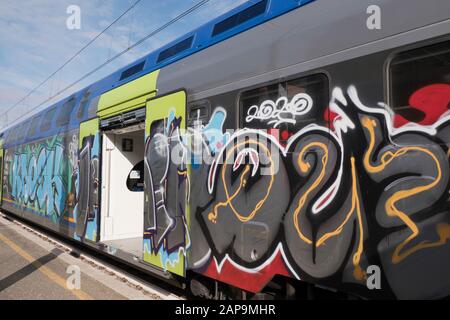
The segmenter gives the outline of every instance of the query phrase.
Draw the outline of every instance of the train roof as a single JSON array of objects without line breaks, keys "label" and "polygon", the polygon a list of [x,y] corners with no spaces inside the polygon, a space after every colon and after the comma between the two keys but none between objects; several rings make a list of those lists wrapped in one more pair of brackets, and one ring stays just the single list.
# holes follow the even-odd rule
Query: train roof
[{"label": "train roof", "polygon": [[17,144],[23,143],[76,128],[79,123],[95,116],[96,112],[95,98],[103,93],[149,73],[164,67],[223,41],[263,23],[316,0],[251,0],[210,21],[198,28],[157,49],[145,56],[81,90],[49,106],[31,117],[27,118],[3,131],[0,136],[5,141],[4,145],[8,147]]}]

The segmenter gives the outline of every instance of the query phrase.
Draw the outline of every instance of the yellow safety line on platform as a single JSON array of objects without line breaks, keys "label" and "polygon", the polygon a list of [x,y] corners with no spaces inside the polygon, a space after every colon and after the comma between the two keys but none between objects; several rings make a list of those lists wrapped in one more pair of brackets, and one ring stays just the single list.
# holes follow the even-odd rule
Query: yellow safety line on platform
[{"label": "yellow safety line on platform", "polygon": [[0,234],[0,240],[10,247],[10,248],[29,262],[37,269],[45,275],[51,280],[63,288],[67,290],[81,300],[94,300],[90,295],[86,293],[81,290],[69,290],[66,285],[66,280],[51,270],[47,267],[43,265],[37,260],[26,252],[11,240],[4,236],[5,235]]}]

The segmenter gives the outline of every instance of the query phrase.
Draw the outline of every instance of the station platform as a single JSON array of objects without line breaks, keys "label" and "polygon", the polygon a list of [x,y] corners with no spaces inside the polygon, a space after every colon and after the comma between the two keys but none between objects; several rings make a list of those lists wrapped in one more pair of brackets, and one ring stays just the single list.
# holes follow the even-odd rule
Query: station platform
[{"label": "station platform", "polygon": [[148,292],[139,287],[130,286],[124,279],[103,271],[84,260],[73,256],[65,250],[28,231],[16,223],[0,215],[0,300],[126,300],[130,299],[137,300],[144,300],[166,299],[165,294],[158,295],[156,291]]}]

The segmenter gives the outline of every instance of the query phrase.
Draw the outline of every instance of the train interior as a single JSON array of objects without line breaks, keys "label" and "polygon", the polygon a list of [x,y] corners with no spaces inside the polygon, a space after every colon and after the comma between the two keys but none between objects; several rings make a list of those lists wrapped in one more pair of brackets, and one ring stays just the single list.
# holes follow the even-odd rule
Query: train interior
[{"label": "train interior", "polygon": [[142,257],[143,232],[144,188],[144,151],[145,145],[144,140],[145,136],[144,125],[142,124],[107,131],[103,132],[102,147],[102,183],[101,242],[109,246],[132,254],[137,257]]}]

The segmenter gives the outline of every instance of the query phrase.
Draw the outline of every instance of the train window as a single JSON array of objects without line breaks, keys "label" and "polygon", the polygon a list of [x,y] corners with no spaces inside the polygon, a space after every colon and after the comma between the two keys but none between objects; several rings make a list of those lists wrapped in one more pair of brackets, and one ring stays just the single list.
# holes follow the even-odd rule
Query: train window
[{"label": "train window", "polygon": [[194,36],[193,36],[181,41],[165,50],[161,51],[161,52],[158,57],[157,62],[158,63],[170,58],[192,47]]},{"label": "train window", "polygon": [[92,98],[88,104],[88,118],[90,119],[96,116],[97,111],[98,107],[98,104],[100,96],[95,96],[97,97]]},{"label": "train window", "polygon": [[13,143],[17,140],[16,139],[18,132],[18,127],[14,127],[14,128],[10,130],[9,135],[8,133],[7,143]]},{"label": "train window", "polygon": [[129,68],[122,72],[121,76],[119,80],[120,81],[121,81],[143,70],[145,64],[145,60]]},{"label": "train window", "polygon": [[266,10],[268,2],[267,0],[263,0],[257,3],[250,7],[220,22],[215,25],[213,30],[212,37],[223,33],[233,28],[250,20],[263,14]]},{"label": "train window", "polygon": [[210,108],[211,110],[210,102],[207,100],[203,100],[201,101],[197,101],[189,105],[188,120],[188,122],[189,126],[193,126],[206,123],[210,117]]},{"label": "train window", "polygon": [[19,125],[15,127],[13,133],[13,142],[17,142],[18,140],[18,138],[21,127],[20,125]]},{"label": "train window", "polygon": [[56,113],[57,108],[55,107],[53,107],[45,113],[44,118],[40,127],[41,131],[46,131],[50,129],[51,125],[51,123]]},{"label": "train window", "polygon": [[91,93],[90,91],[86,91],[82,98],[79,106],[77,112],[77,120],[81,120],[85,116],[87,109],[89,100]]},{"label": "train window", "polygon": [[12,133],[11,130],[7,130],[9,131],[6,131],[4,138],[4,143],[7,144],[11,142]]},{"label": "train window", "polygon": [[18,141],[20,130],[22,125],[16,125],[12,132],[12,138],[11,136],[12,141],[10,142],[14,143]]},{"label": "train window", "polygon": [[133,192],[140,191],[140,192],[144,191],[144,160],[142,160],[133,167],[129,174],[127,178],[126,184],[128,189]]},{"label": "train window", "polygon": [[3,141],[4,145],[6,143],[8,143],[8,141],[10,133],[11,132],[8,131],[4,132],[3,137]]},{"label": "train window", "polygon": [[42,115],[37,115],[39,116],[35,116],[32,120],[29,128],[28,135],[30,137],[35,135],[37,131],[38,126],[42,118]]},{"label": "train window", "polygon": [[18,128],[20,128],[18,134],[17,139],[21,141],[22,140],[26,137],[27,130],[29,126],[31,121],[29,120],[23,124]]},{"label": "train window", "polygon": [[321,74],[315,74],[306,77],[264,86],[244,92],[240,97],[241,126],[248,128],[272,130],[279,130],[280,141],[285,141],[294,133],[306,126],[312,123],[323,122],[323,115],[329,101],[329,88],[327,75]]},{"label": "train window", "polygon": [[410,122],[415,122],[425,125],[429,125],[435,122],[441,115],[449,110],[450,104],[450,41],[445,41],[440,43],[419,48],[403,52],[393,58],[390,64],[389,76],[390,78],[390,91],[389,103],[396,114],[395,120],[397,127]]},{"label": "train window", "polygon": [[76,104],[76,100],[75,96],[73,96],[63,104],[59,109],[60,109],[56,122],[56,126],[64,126],[68,124],[70,120],[70,117]]}]

